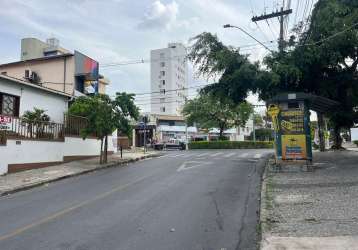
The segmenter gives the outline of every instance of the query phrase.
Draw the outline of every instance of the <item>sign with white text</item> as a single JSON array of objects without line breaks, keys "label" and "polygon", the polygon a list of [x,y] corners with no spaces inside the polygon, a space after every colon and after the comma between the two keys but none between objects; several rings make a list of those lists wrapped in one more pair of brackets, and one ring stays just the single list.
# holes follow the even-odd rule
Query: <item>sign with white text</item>
[{"label": "sign with white text", "polygon": [[12,118],[8,116],[0,115],[0,130],[10,130],[11,126]]}]

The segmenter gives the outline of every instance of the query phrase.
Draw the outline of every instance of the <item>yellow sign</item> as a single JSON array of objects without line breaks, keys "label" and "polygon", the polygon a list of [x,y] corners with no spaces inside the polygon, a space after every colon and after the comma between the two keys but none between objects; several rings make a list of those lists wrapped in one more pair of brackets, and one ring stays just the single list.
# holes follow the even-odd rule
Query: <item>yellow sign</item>
[{"label": "yellow sign", "polygon": [[302,160],[307,159],[306,142],[306,135],[282,135],[282,159],[285,160]]},{"label": "yellow sign", "polygon": [[283,120],[281,122],[282,129],[283,128],[290,131],[292,130],[294,125],[290,122]]},{"label": "yellow sign", "polygon": [[268,109],[268,113],[272,118],[273,126],[276,132],[277,131],[279,130],[278,114],[280,113],[280,110],[278,106],[273,104],[271,104]]}]

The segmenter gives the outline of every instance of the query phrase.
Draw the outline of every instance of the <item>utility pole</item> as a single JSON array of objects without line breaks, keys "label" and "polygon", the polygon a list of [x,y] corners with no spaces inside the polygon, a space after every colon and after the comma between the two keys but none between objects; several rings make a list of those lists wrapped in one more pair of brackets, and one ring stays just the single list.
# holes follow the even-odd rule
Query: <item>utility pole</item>
[{"label": "utility pole", "polygon": [[284,36],[283,38],[284,30],[284,17],[292,13],[292,9],[290,9],[284,10],[282,6],[280,11],[273,12],[269,14],[259,15],[261,16],[256,16],[252,17],[251,21],[255,22],[263,20],[271,19],[272,18],[279,17],[280,21],[280,26],[279,45],[279,52],[282,53],[284,48]]}]

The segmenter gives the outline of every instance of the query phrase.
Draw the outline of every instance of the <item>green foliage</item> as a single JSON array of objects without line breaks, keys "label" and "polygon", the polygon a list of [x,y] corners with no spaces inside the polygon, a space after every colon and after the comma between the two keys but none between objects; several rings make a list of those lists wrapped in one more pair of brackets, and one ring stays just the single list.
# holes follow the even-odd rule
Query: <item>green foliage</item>
[{"label": "green foliage", "polygon": [[355,144],[358,148],[358,140],[356,140],[352,142]]},{"label": "green foliage", "polygon": [[223,131],[227,129],[231,128],[235,126],[239,126],[243,127],[246,123],[250,116],[253,112],[253,108],[251,104],[244,102],[238,105],[229,99],[220,97],[210,94],[201,93],[196,99],[190,100],[185,104],[182,112],[186,119],[189,124],[198,123],[200,127],[206,129],[215,128],[219,128],[220,134],[220,138],[224,137],[223,136]]},{"label": "green foliage", "polygon": [[246,149],[267,148],[273,148],[273,142],[266,142],[258,141],[255,143],[252,141],[203,141],[199,141],[197,142],[193,142],[189,143],[189,149]]},{"label": "green foliage", "polygon": [[25,122],[37,125],[42,123],[44,122],[48,122],[50,121],[50,117],[45,113],[46,111],[42,109],[39,109],[35,107],[33,111],[25,111],[23,115],[22,116],[22,120]]},{"label": "green foliage", "polygon": [[128,135],[130,131],[130,119],[137,119],[139,114],[138,109],[134,104],[134,99],[133,95],[122,93],[117,93],[115,99],[113,100],[106,95],[100,95],[80,97],[69,107],[69,114],[84,117],[88,119],[88,126],[81,132],[84,138],[95,133],[99,140],[105,136],[111,134],[116,129]]},{"label": "green foliage", "polygon": [[87,127],[81,131],[83,138],[95,134],[101,141],[101,154],[100,161],[102,164],[102,142],[105,141],[104,152],[105,150],[104,161],[105,163],[107,160],[107,136],[113,133],[113,131],[117,129],[124,134],[130,134],[131,129],[130,122],[131,119],[137,119],[139,115],[138,109],[134,103],[134,95],[123,93],[117,93],[115,98],[113,101],[108,95],[99,95],[80,97],[73,103],[69,109],[69,114],[84,117],[88,120]]},{"label": "green foliage", "polygon": [[34,107],[34,111],[25,111],[23,115],[22,116],[22,121],[24,126],[26,126],[31,138],[33,137],[40,138],[45,138],[49,139],[53,138],[53,134],[49,133],[45,133],[45,125],[50,121],[50,117],[45,113],[45,110]]},{"label": "green foliage", "polygon": [[264,125],[264,121],[262,116],[260,114],[254,113],[253,116],[254,123],[256,127],[260,127]]},{"label": "green foliage", "polygon": [[329,117],[333,125],[335,136],[335,142],[340,145],[340,129],[349,127],[358,122],[358,46],[358,2],[354,0],[319,0],[315,5],[312,15],[308,21],[308,25],[301,23],[294,28],[296,35],[291,37],[287,44],[290,48],[282,53],[272,53],[264,59],[265,69],[260,68],[258,64],[249,62],[246,56],[240,54],[238,49],[225,45],[215,36],[209,33],[202,33],[193,39],[194,44],[191,48],[190,57],[200,74],[207,76],[216,76],[220,79],[214,84],[204,88],[202,92],[228,97],[236,103],[242,102],[250,91],[258,94],[261,99],[266,100],[279,93],[291,91],[311,93],[337,101],[341,104],[334,110],[325,115]]},{"label": "green foliage", "polygon": [[[274,131],[272,129],[266,128],[261,128],[259,129],[255,129],[255,134],[256,140],[261,141],[274,141]],[[253,132],[251,132],[250,136],[250,140],[253,140]]]}]

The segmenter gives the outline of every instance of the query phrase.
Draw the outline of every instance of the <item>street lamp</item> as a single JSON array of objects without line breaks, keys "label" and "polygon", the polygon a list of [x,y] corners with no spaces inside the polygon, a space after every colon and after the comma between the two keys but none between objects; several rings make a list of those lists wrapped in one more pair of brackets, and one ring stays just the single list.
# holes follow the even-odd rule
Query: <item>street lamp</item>
[{"label": "street lamp", "polygon": [[250,34],[246,31],[240,27],[228,24],[226,24],[222,26],[224,27],[222,28],[235,28],[240,30],[245,33],[245,34],[249,36],[260,44],[266,49],[271,52],[274,52],[265,45]]}]

